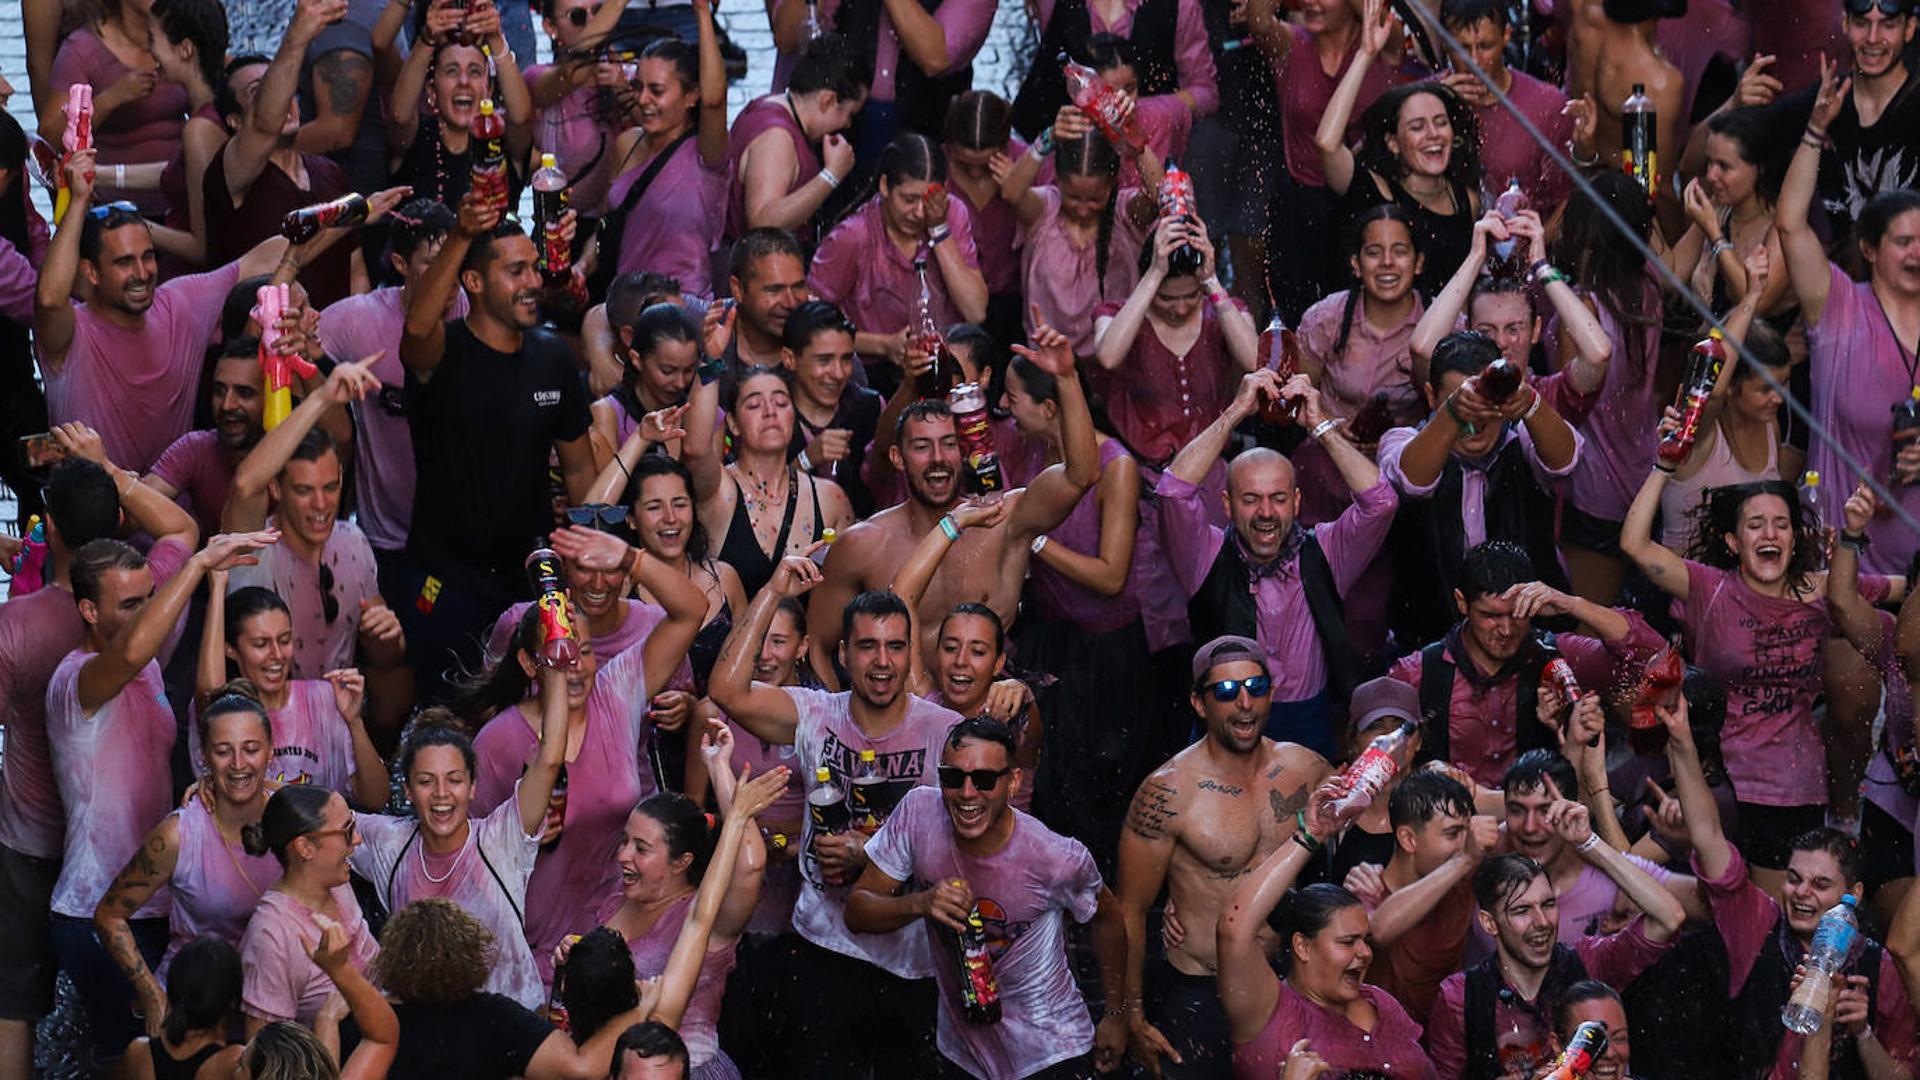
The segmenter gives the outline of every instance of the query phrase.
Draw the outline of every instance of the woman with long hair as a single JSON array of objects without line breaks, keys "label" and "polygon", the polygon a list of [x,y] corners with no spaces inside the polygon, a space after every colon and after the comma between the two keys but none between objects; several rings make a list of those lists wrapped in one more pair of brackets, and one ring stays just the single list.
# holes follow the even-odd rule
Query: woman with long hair
[{"label": "woman with long hair", "polygon": [[[208,935],[236,947],[256,906],[279,876],[279,868],[270,857],[246,853],[243,837],[246,827],[260,820],[272,789],[279,785],[268,778],[274,747],[268,714],[258,701],[240,692],[229,691],[215,696],[194,718],[204,775],[199,797],[192,798],[153,829],[137,853],[118,874],[95,910],[95,925],[102,942],[135,989],[145,1013],[148,1035],[158,1037],[170,1010],[162,978],[184,946]],[[162,888],[169,890],[170,943],[157,971],[148,968],[131,931],[128,918]]]},{"label": "woman with long hair", "polygon": [[641,309],[630,327],[630,337],[616,333],[614,350],[621,368],[620,382],[611,392],[592,403],[591,445],[603,479],[612,480],[619,486],[604,491],[598,483],[587,501],[614,504],[628,502],[633,493],[630,476],[634,463],[623,458],[617,479],[605,474],[616,455],[620,455],[630,439],[640,436],[634,455],[651,451],[678,457],[679,439],[641,430],[648,414],[683,406],[700,360],[701,329],[690,313],[677,303],[660,302]]},{"label": "woman with long hair", "polygon": [[228,24],[224,7],[216,0],[153,0],[150,48],[164,78],[186,89],[189,112],[181,133],[180,151],[168,161],[158,181],[168,209],[161,228],[154,229],[155,247],[193,267],[205,266],[207,231],[202,181],[211,162],[228,137],[217,99],[227,80]]},{"label": "woman with long hair", "polygon": [[231,939],[205,934],[190,941],[174,955],[158,1029],[134,1039],[123,1059],[123,1075],[129,1080],[195,1080],[201,1068],[228,1046],[228,1035],[238,1018],[243,980],[241,958]]},{"label": "woman with long hair", "polygon": [[[1723,311],[1744,299],[1753,284],[1743,262],[1755,249],[1765,247],[1773,268],[1781,265],[1780,235],[1773,225],[1774,209],[1780,193],[1782,165],[1764,108],[1755,106],[1715,114],[1706,120],[1706,170],[1685,185],[1682,202],[1690,225],[1663,257],[1665,264],[1716,311]],[[1764,316],[1774,316],[1793,305],[1786,273],[1778,273],[1766,280],[1757,310]]]},{"label": "woman with long hair", "polygon": [[1412,333],[1425,309],[1415,283],[1426,261],[1411,215],[1394,203],[1381,203],[1361,213],[1351,232],[1349,265],[1354,284],[1319,301],[1303,315],[1298,330],[1300,369],[1321,392],[1328,414],[1347,419],[1354,443],[1370,450],[1387,426],[1408,426],[1425,419],[1425,404],[1420,389],[1426,381],[1425,361],[1410,350]]},{"label": "woman with long hair", "polygon": [[64,36],[52,63],[50,93],[35,103],[41,137],[59,146],[68,122],[65,111],[71,85],[86,82],[94,89],[92,130],[100,175],[92,197],[95,207],[131,197],[150,216],[161,217],[167,209],[156,191],[136,192],[116,178],[125,176],[124,166],[152,165],[156,170],[179,153],[183,125],[190,106],[187,89],[165,78],[153,51],[151,0],[110,0],[90,9],[88,22]]},{"label": "woman with long hair", "polygon": [[[502,143],[506,152],[509,208],[516,205],[528,177],[527,162],[532,139],[533,105],[525,82],[500,30],[499,12],[489,0],[456,6],[451,0],[435,0],[424,8],[415,43],[395,78],[387,112],[387,138],[394,183],[410,186],[413,194],[456,208],[470,187],[473,144],[470,130],[484,100],[492,100],[507,129]],[[416,107],[425,95],[426,110]]]}]

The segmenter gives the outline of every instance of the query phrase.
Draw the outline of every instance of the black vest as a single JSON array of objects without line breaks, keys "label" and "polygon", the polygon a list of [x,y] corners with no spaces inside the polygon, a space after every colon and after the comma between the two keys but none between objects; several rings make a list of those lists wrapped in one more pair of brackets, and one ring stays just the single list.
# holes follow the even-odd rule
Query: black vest
[{"label": "black vest", "polygon": [[[1307,531],[1300,546],[1296,567],[1314,627],[1322,647],[1328,674],[1328,693],[1337,713],[1342,715],[1365,666],[1356,655],[1347,630],[1342,601],[1328,563],[1311,530]],[[1258,614],[1247,571],[1235,547],[1236,537],[1228,534],[1205,579],[1189,602],[1189,619],[1195,640],[1204,642],[1222,634],[1235,634],[1258,640]]]},{"label": "black vest", "polygon": [[[1418,691],[1422,714],[1422,736],[1418,761],[1450,761],[1450,714],[1451,696],[1457,670],[1455,664],[1444,656],[1445,639],[1429,644],[1421,650],[1421,673]],[[1536,633],[1531,656],[1514,677],[1518,685],[1515,697],[1516,755],[1537,748],[1558,749],[1553,733],[1537,721],[1536,688],[1545,665],[1559,655],[1550,634]]]},{"label": "black vest", "polygon": [[[1785,1032],[1780,1013],[1790,997],[1790,983],[1796,960],[1789,959],[1787,919],[1782,911],[1733,1005],[1739,1029],[1733,1042],[1740,1059],[1741,1077],[1765,1077],[1772,1069]],[[1863,935],[1863,947],[1845,971],[1849,974],[1863,974],[1868,980],[1869,1016],[1876,1014],[1882,945]],[[1866,1075],[1852,1040],[1835,1038],[1829,1075],[1832,1080],[1865,1080]]]},{"label": "black vest", "polygon": [[[1087,63],[1086,43],[1092,32],[1087,0],[1058,0],[1043,31],[1028,72],[1014,100],[1011,114],[1014,128],[1029,141],[1051,125],[1061,106],[1069,103],[1064,74],[1057,58],[1063,50],[1080,63]],[[1144,0],[1133,16],[1132,31],[1128,37],[1136,59],[1139,97],[1174,93],[1179,87],[1175,49],[1178,0]]]},{"label": "black vest", "polygon": [[[1499,971],[1497,952],[1466,971],[1463,1024],[1467,1055],[1463,1080],[1495,1080],[1501,1075],[1495,1026],[1496,1008],[1503,995],[1512,995]],[[1534,1010],[1543,1035],[1551,1030],[1561,994],[1569,987],[1588,977],[1584,964],[1571,946],[1555,943],[1547,972],[1534,1003]]]},{"label": "black vest", "polygon": [[[1467,547],[1459,506],[1466,468],[1450,453],[1435,489],[1428,498],[1402,498],[1387,542],[1399,567],[1421,567],[1423,572],[1396,574],[1390,606],[1390,624],[1397,640],[1406,646],[1439,638],[1458,618],[1452,595],[1459,583]],[[1486,539],[1512,541],[1526,550],[1538,580],[1562,591],[1569,590],[1554,538],[1555,500],[1536,480],[1520,439],[1514,438],[1501,448],[1488,470],[1483,506]]]},{"label": "black vest", "polygon": [[[902,41],[895,76],[896,133],[918,132],[937,142],[942,138],[948,107],[954,97],[970,88],[973,80],[973,71],[970,63],[946,74],[928,75],[912,60]],[[833,28],[856,48],[877,49],[883,4],[880,0],[849,0],[837,10]],[[941,0],[918,0],[923,9],[931,14],[940,7]]]}]

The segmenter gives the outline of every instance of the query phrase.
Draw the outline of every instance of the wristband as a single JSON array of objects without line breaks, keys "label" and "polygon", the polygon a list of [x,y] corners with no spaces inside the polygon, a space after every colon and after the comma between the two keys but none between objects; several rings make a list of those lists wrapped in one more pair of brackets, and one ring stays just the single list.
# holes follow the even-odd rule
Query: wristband
[{"label": "wristband", "polygon": [[1311,438],[1317,441],[1330,431],[1344,422],[1343,418],[1335,417],[1330,417],[1317,424],[1309,433]]},{"label": "wristband", "polygon": [[1584,841],[1577,845],[1576,852],[1581,854],[1585,854],[1590,852],[1600,845],[1601,839],[1598,833],[1590,833],[1589,837]]},{"label": "wristband", "polygon": [[114,167],[115,183],[115,187],[124,189],[126,182],[126,168],[124,164],[116,164]]},{"label": "wristband", "polygon": [[960,537],[962,530],[950,514],[939,519],[938,526],[950,542],[956,542]]},{"label": "wristband", "polygon": [[1049,537],[1045,534],[1041,534],[1035,538],[1031,545],[1031,554],[1037,556],[1049,544]]},{"label": "wristband", "polygon": [[936,246],[949,238],[951,231],[948,225],[942,223],[930,228],[928,235],[929,247]]},{"label": "wristband", "polygon": [[1864,533],[1852,534],[1843,531],[1838,534],[1837,540],[1840,545],[1853,551],[1858,555],[1864,555],[1871,546],[1871,538]]},{"label": "wristband", "polygon": [[1055,139],[1053,127],[1049,126],[1040,135],[1030,147],[1030,151],[1043,159],[1052,155],[1055,149]]},{"label": "wristband", "polygon": [[813,466],[805,449],[802,449],[796,457],[796,463],[801,471],[806,472],[813,472]]},{"label": "wristband", "polygon": [[1734,250],[1735,244],[1723,237],[1710,245],[1708,252],[1709,257],[1716,259],[1724,252]]},{"label": "wristband", "polygon": [[823,180],[831,188],[837,188],[841,182],[841,178],[836,175],[831,169],[823,166],[817,175],[819,179]]},{"label": "wristband", "polygon": [[1230,298],[1228,292],[1223,289],[1216,289],[1208,292],[1207,297],[1210,304],[1217,309],[1223,307],[1228,303]]},{"label": "wristband", "polygon": [[1816,130],[1810,126],[1803,133],[1800,138],[1801,143],[1822,150],[1831,149],[1833,144],[1824,130]]},{"label": "wristband", "polygon": [[1291,838],[1311,855],[1318,855],[1324,846],[1320,841],[1308,832],[1305,809],[1296,812],[1296,829]]},{"label": "wristband", "polygon": [[1535,279],[1536,286],[1543,289],[1548,286],[1555,283],[1567,283],[1570,279],[1564,272],[1552,266],[1547,266]]},{"label": "wristband", "polygon": [[701,385],[709,385],[724,376],[726,366],[724,360],[718,357],[708,357],[701,360],[696,369],[696,374]]},{"label": "wristband", "polygon": [[1524,424],[1531,420],[1540,410],[1543,399],[1538,390],[1534,388],[1532,402],[1520,418],[1520,422]]}]

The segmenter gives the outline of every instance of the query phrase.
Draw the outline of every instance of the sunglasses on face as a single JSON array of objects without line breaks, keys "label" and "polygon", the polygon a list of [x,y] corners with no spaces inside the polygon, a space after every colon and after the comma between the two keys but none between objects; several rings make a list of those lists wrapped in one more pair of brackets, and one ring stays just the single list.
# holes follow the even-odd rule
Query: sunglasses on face
[{"label": "sunglasses on face", "polygon": [[1265,674],[1244,679],[1219,680],[1203,688],[1210,691],[1215,700],[1224,703],[1231,703],[1237,699],[1242,689],[1252,698],[1266,698],[1271,691],[1273,679],[1270,675]]},{"label": "sunglasses on face", "polygon": [[335,579],[330,566],[322,561],[318,569],[318,582],[321,593],[323,619],[330,625],[338,619],[340,612],[340,602],[334,591]]},{"label": "sunglasses on face", "polygon": [[937,771],[939,780],[943,789],[952,790],[960,789],[965,781],[970,780],[976,790],[984,793],[993,791],[1004,777],[1011,773],[1011,767],[996,770],[986,769],[966,770],[957,766],[939,765]]},{"label": "sunglasses on face", "polygon": [[604,6],[600,4],[594,4],[589,7],[582,7],[570,9],[566,14],[567,21],[577,28],[584,28],[591,18],[598,15]]},{"label": "sunglasses on face", "polygon": [[317,838],[333,835],[340,835],[350,843],[357,837],[357,825],[356,818],[350,814],[345,824],[338,828],[334,828],[315,830],[306,835]]},{"label": "sunglasses on face", "polygon": [[627,512],[626,507],[603,503],[589,503],[566,508],[565,514],[570,524],[604,530],[616,529],[626,524]]}]

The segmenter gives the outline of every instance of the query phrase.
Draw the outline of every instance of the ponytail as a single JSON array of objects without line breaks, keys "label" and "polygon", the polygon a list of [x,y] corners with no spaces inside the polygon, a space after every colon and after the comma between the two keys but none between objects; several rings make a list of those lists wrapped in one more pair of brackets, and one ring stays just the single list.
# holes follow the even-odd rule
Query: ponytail
[{"label": "ponytail", "polygon": [[504,653],[492,668],[481,675],[466,680],[457,688],[452,706],[452,711],[475,731],[499,713],[524,702],[532,691],[533,681],[519,661],[519,652],[536,653],[539,647],[541,613],[538,605],[529,605],[517,624]]}]

